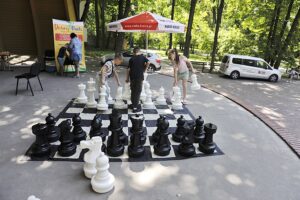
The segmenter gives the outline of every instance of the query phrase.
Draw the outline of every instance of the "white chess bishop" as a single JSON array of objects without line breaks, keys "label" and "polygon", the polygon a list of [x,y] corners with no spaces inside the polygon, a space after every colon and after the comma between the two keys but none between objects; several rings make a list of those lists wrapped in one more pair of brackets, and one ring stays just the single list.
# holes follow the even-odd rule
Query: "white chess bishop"
[{"label": "white chess bishop", "polygon": [[97,171],[96,166],[96,160],[99,155],[100,157],[101,152],[101,148],[98,147],[102,144],[102,138],[98,136],[97,136],[95,137],[94,137],[90,140],[82,140],[80,143],[80,147],[83,149],[89,149],[89,151],[88,152],[84,154],[84,168],[83,166],[84,173],[87,178],[91,178],[95,175]]},{"label": "white chess bishop", "polygon": [[165,91],[163,87],[162,86],[159,90],[159,95],[157,99],[156,100],[156,104],[161,105],[167,105],[166,99],[165,96]]},{"label": "white chess bishop", "polygon": [[106,86],[108,97],[108,104],[114,104],[114,101],[111,95],[111,89],[108,85]]},{"label": "white chess bishop", "polygon": [[155,108],[155,106],[152,100],[152,92],[150,88],[150,84],[147,82],[145,83],[146,99],[143,103],[143,107],[147,109]]},{"label": "white chess bishop", "polygon": [[[108,192],[113,189],[115,180],[115,178],[109,171],[109,160],[107,156],[101,151],[99,155],[96,160],[96,167],[97,171],[95,175],[92,177],[91,182],[92,187],[95,192],[100,193],[104,193]],[[102,146],[102,140],[100,137],[101,143],[98,147],[101,150]]]},{"label": "white chess bishop", "polygon": [[78,85],[78,88],[80,92],[79,95],[76,100],[77,100],[78,103],[87,103],[87,96],[85,94],[86,85],[81,83],[81,84]]},{"label": "white chess bishop", "polygon": [[104,84],[101,88],[100,86],[99,100],[97,106],[97,110],[108,110],[108,105],[106,101],[106,95],[107,95],[106,91],[106,87]]},{"label": "white chess bishop", "polygon": [[174,97],[174,101],[172,103],[172,109],[176,110],[180,110],[183,109],[181,99],[181,92],[179,87],[178,86],[174,86],[173,89]]},{"label": "white chess bishop", "polygon": [[115,109],[126,109],[127,107],[128,106],[124,103],[123,99],[122,95],[123,97],[122,93],[123,87],[118,87],[117,90],[116,98],[115,102],[113,106]]},{"label": "white chess bishop", "polygon": [[191,87],[192,90],[199,90],[201,87],[197,80],[197,75],[196,74],[192,74],[191,77],[192,82]]},{"label": "white chess bishop", "polygon": [[95,86],[95,82],[93,78],[89,78],[91,79],[87,82],[87,92],[88,94],[87,107],[91,108],[95,108],[97,104],[97,102],[95,100],[95,93],[96,89]]}]

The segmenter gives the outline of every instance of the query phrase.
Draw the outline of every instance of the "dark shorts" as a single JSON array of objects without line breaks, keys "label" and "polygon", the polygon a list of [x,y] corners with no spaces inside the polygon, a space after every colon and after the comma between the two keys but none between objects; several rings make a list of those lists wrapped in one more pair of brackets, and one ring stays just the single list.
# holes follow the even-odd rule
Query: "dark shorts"
[{"label": "dark shorts", "polygon": [[71,59],[75,62],[79,62],[81,59],[81,55],[79,54],[72,54]]}]

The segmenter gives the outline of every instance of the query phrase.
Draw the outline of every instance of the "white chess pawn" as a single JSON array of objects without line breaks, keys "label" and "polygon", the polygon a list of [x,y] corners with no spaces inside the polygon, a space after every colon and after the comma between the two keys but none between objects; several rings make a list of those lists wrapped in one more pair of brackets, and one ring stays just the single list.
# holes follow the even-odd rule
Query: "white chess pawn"
[{"label": "white chess pawn", "polygon": [[27,200],[40,200],[40,199],[33,195],[32,195],[28,197]]},{"label": "white chess pawn", "polygon": [[80,147],[83,149],[89,149],[89,151],[88,152],[84,154],[84,168],[83,166],[84,173],[87,178],[91,178],[95,175],[97,171],[96,166],[96,162],[97,156],[98,158],[101,153],[101,148],[98,147],[101,145],[102,145],[102,138],[98,136],[94,137],[90,140],[82,140],[80,143]]},{"label": "white chess pawn", "polygon": [[123,99],[122,94],[123,87],[118,87],[117,90],[116,99],[113,107],[116,109],[126,109],[127,107],[128,106],[124,103]]},{"label": "white chess pawn", "polygon": [[147,82],[145,83],[146,99],[144,103],[143,101],[143,107],[148,109],[153,108],[155,108],[154,104],[152,100],[152,92],[150,88],[150,84]]},{"label": "white chess pawn", "polygon": [[159,90],[159,95],[157,99],[156,98],[156,103],[159,105],[167,105],[166,100],[164,94],[165,96],[165,91],[163,87],[162,86]]},{"label": "white chess pawn", "polygon": [[114,101],[111,95],[111,90],[109,86],[107,84],[107,88],[105,89],[107,89],[108,99],[108,104],[114,104]]},{"label": "white chess pawn", "polygon": [[174,102],[172,104],[172,109],[176,110],[180,110],[183,109],[181,101],[181,95],[180,88],[178,86],[174,86],[176,87],[173,87],[174,95]]},{"label": "white chess pawn", "polygon": [[104,84],[100,89],[99,100],[97,106],[97,110],[108,110],[108,105],[106,101],[106,95],[107,95],[106,91],[106,87]]},{"label": "white chess pawn", "polygon": [[196,74],[192,74],[191,77],[192,82],[191,89],[194,90],[199,90],[201,87],[197,80],[197,78]]},{"label": "white chess pawn", "polygon": [[[108,192],[113,189],[115,180],[115,178],[109,171],[109,160],[107,156],[102,152],[99,153],[101,154],[97,157],[96,161],[96,165],[97,173],[92,177],[91,182],[92,187],[95,192],[100,193],[104,193]],[[100,149],[102,148],[102,143],[97,147]]]},{"label": "white chess pawn", "polygon": [[87,96],[85,94],[86,85],[81,83],[81,84],[78,85],[78,88],[80,92],[78,97],[77,98],[77,102],[80,103],[87,103]]},{"label": "white chess pawn", "polygon": [[97,104],[97,102],[95,100],[95,90],[96,92],[95,84],[95,80],[94,82],[93,78],[89,78],[91,79],[87,82],[87,90],[88,96],[87,107],[91,108],[95,108]]}]

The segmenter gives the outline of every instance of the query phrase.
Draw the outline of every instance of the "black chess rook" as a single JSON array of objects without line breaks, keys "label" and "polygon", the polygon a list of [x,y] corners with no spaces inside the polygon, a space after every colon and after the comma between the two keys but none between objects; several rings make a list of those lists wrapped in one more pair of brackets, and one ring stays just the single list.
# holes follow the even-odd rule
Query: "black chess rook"
[{"label": "black chess rook", "polygon": [[217,130],[217,126],[211,123],[208,123],[204,125],[204,127],[205,137],[202,143],[199,143],[199,150],[204,153],[207,154],[213,154],[216,148],[216,146],[214,142],[213,141],[213,134],[215,134]]},{"label": "black chess rook", "polygon": [[32,126],[32,131],[35,136],[36,136],[36,139],[32,146],[31,151],[32,156],[39,157],[48,157],[50,153],[50,145],[47,138],[47,126],[48,125],[39,123]]}]

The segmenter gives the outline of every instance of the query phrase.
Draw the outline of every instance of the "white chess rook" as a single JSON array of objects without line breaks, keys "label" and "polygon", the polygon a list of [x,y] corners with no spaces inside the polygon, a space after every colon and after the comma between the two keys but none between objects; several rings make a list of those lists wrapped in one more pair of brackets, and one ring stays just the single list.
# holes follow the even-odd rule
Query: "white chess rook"
[{"label": "white chess rook", "polygon": [[97,104],[97,102],[95,100],[95,90],[96,92],[95,84],[95,80],[94,82],[93,78],[89,78],[91,79],[87,82],[87,88],[88,98],[87,107],[91,108],[95,108]]},{"label": "white chess rook", "polygon": [[86,85],[81,83],[81,84],[78,85],[78,88],[80,92],[78,97],[77,100],[78,103],[87,103],[87,96],[85,94]]},{"label": "white chess rook", "polygon": [[99,157],[101,153],[101,148],[98,147],[101,145],[102,145],[102,138],[98,136],[94,137],[90,140],[82,140],[80,143],[80,147],[83,149],[89,149],[89,151],[88,152],[84,154],[84,161],[85,163],[83,168],[85,176],[88,178],[92,178],[96,173],[97,172],[96,165],[96,161],[97,157]]},{"label": "white chess rook", "polygon": [[172,108],[175,110],[179,110],[183,109],[181,101],[181,95],[180,88],[178,86],[174,86],[176,87],[173,87],[174,97],[174,102],[172,104]]},{"label": "white chess rook", "polygon": [[154,104],[152,100],[152,92],[150,88],[150,84],[147,82],[145,83],[146,99],[144,103],[143,101],[143,107],[148,109],[153,108],[155,108]]},{"label": "white chess rook", "polygon": [[156,103],[159,105],[166,105],[167,104],[166,101],[165,95],[165,91],[163,87],[162,86],[159,90],[159,95],[157,99],[156,98]]},{"label": "white chess rook", "polygon": [[116,100],[114,104],[114,108],[117,109],[126,109],[127,107],[128,106],[124,103],[123,99],[122,94],[123,87],[118,87],[117,89]]},{"label": "white chess rook", "polygon": [[192,74],[191,77],[192,82],[191,89],[194,90],[199,90],[201,87],[197,80],[197,75],[196,74]]},{"label": "white chess rook", "polygon": [[[97,157],[96,162],[96,167],[97,171],[96,175],[93,176],[91,180],[91,184],[94,191],[98,193],[104,193],[108,192],[113,189],[115,180],[115,178],[109,171],[109,160],[107,156],[101,151],[99,156]],[[101,144],[97,146],[100,150],[102,147],[102,141],[101,139]]]},{"label": "white chess rook", "polygon": [[106,94],[107,96],[106,90],[106,86],[103,85],[100,89],[99,100],[98,104],[97,105],[97,110],[108,110],[108,105],[106,101]]}]

